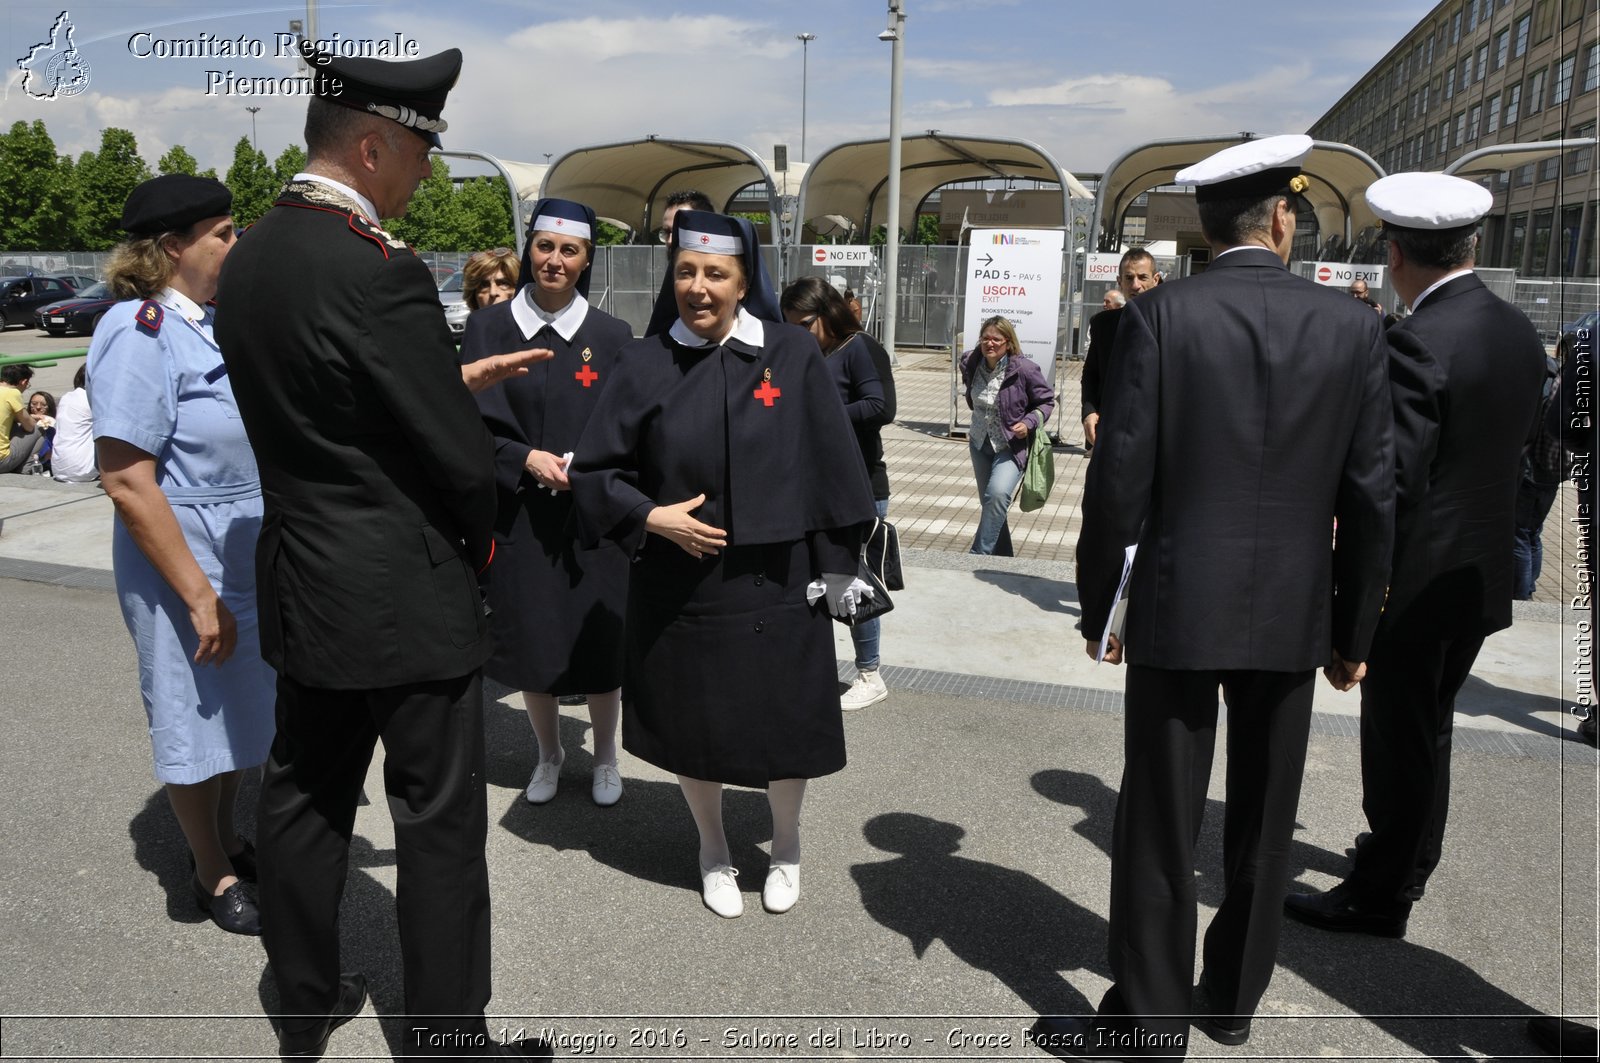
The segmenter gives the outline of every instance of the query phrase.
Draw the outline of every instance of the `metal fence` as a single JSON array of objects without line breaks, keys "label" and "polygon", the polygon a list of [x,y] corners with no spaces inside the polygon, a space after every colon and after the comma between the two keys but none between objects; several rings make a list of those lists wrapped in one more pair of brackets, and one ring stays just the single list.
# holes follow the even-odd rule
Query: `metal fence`
[{"label": "metal fence", "polygon": [[[900,250],[897,343],[909,347],[947,348],[959,318],[959,277],[966,248],[949,245],[906,245]],[[629,323],[638,334],[644,330],[665,273],[666,253],[660,245],[617,245],[596,248],[590,297],[597,306]],[[1554,344],[1566,325],[1600,306],[1600,281],[1557,278],[1518,278],[1514,270],[1481,268],[1477,272],[1487,286],[1527,314],[1548,344]],[[881,337],[882,276],[878,267],[824,267],[815,264],[811,245],[797,247],[789,263],[788,276],[824,275],[851,288],[861,299],[869,331]],[[0,276],[67,273],[103,274],[110,252],[0,252]],[[1058,355],[1063,358],[1081,356],[1086,338],[1081,324],[1097,311],[1111,282],[1089,282],[1067,303],[1068,319],[1062,323]],[[463,267],[467,253],[423,252],[419,255],[438,273]],[[1169,280],[1179,275],[1187,260],[1157,257],[1156,266]],[[782,275],[778,249],[764,246],[763,255],[775,284]],[[1373,285],[1371,295],[1389,311],[1398,300],[1391,288]],[[1294,267],[1301,276],[1310,277],[1311,263],[1297,262]],[[1083,276],[1082,255],[1072,276]]]}]

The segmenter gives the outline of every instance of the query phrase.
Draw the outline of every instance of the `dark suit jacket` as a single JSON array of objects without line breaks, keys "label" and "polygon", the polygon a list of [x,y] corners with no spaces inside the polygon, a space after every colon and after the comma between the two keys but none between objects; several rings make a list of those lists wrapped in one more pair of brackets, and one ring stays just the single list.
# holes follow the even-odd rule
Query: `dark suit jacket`
[{"label": "dark suit jacket", "polygon": [[1544,347],[1533,325],[1520,311],[1488,290],[1474,274],[1451,279],[1423,300],[1420,309],[1388,331],[1394,412],[1397,491],[1394,572],[1380,632],[1385,639],[1446,639],[1486,635],[1511,625],[1513,513],[1523,445],[1528,441],[1537,414],[1545,366]]},{"label": "dark suit jacket", "polygon": [[1333,648],[1352,661],[1365,660],[1377,622],[1390,560],[1393,506],[1392,427],[1381,322],[1371,310],[1344,295],[1294,276],[1267,249],[1242,249],[1216,258],[1205,273],[1144,292],[1125,309],[1114,344],[1096,453],[1087,474],[1077,561],[1084,637],[1098,639],[1110,612],[1126,545],[1139,542],[1124,641],[1129,662],[1161,668],[1299,671],[1324,666]]},{"label": "dark suit jacket", "polygon": [[274,668],[302,684],[326,688],[378,688],[465,675],[481,665],[491,646],[474,572],[490,560],[496,503],[491,439],[462,377],[430,272],[409,249],[331,199],[325,187],[291,184],[275,206],[243,236],[225,263],[219,289],[216,333],[261,473],[266,514],[257,552],[262,653]]},{"label": "dark suit jacket", "polygon": [[1100,311],[1091,317],[1088,324],[1089,346],[1084,362],[1081,384],[1081,419],[1100,410],[1103,400],[1104,380],[1119,323],[1125,307]]}]

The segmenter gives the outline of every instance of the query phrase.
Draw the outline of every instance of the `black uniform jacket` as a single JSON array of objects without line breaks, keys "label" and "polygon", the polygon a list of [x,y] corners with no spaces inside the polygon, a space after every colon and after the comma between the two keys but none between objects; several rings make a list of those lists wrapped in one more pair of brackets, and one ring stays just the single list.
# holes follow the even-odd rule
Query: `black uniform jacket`
[{"label": "black uniform jacket", "polygon": [[1386,371],[1387,350],[1377,315],[1345,295],[1293,276],[1272,251],[1247,247],[1216,258],[1205,273],[1145,292],[1124,309],[1109,365],[1096,452],[1087,475],[1077,559],[1084,636],[1097,640],[1106,625],[1128,545],[1138,542],[1124,642],[1129,662],[1160,668],[1299,671],[1327,665],[1332,648],[1351,661],[1365,660],[1378,620],[1391,553],[1393,509],[1392,420]]},{"label": "black uniform jacket", "polygon": [[257,552],[261,643],[265,658],[281,673],[305,685],[344,689],[376,688],[465,675],[480,666],[491,646],[475,572],[490,560],[496,503],[491,439],[465,386],[430,272],[408,248],[362,218],[335,189],[292,182],[271,210],[245,233],[227,259],[219,287],[216,333],[261,474],[266,514]]},{"label": "black uniform jacket", "polygon": [[1389,330],[1391,384],[1394,404],[1397,493],[1393,576],[1381,629],[1383,638],[1444,639],[1483,636],[1511,625],[1514,504],[1522,450],[1536,420],[1545,368],[1545,350],[1534,326],[1520,311],[1487,289],[1474,274],[1453,278],[1426,297],[1416,312]]}]

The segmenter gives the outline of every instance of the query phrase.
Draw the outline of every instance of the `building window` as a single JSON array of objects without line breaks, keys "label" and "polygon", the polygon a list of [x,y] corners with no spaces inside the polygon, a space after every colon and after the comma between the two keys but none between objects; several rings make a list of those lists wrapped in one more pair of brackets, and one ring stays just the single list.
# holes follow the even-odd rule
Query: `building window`
[{"label": "building window", "polygon": [[1522,90],[1521,83],[1510,86],[1507,90],[1504,117],[1504,124],[1509,127],[1517,122]]},{"label": "building window", "polygon": [[1527,226],[1527,213],[1512,215],[1510,221],[1510,237],[1504,262],[1505,266],[1514,269],[1521,269],[1522,253],[1526,242]]},{"label": "building window", "polygon": [[1526,14],[1516,21],[1514,28],[1515,33],[1512,52],[1513,58],[1523,56],[1527,50],[1531,28],[1532,14]]},{"label": "building window", "polygon": [[1594,277],[1597,272],[1597,248],[1600,248],[1600,239],[1596,239],[1596,219],[1600,219],[1600,201],[1591,201],[1590,206],[1591,221],[1589,234],[1583,250],[1580,274],[1587,277]]},{"label": "building window", "polygon": [[1561,212],[1561,221],[1558,265],[1560,274],[1568,276],[1572,275],[1577,271],[1579,243],[1583,208],[1581,204],[1564,206]]},{"label": "building window", "polygon": [[1501,95],[1497,93],[1488,99],[1486,124],[1483,131],[1487,134],[1493,134],[1499,129],[1502,100]]},{"label": "building window", "polygon": [[1543,68],[1533,74],[1528,81],[1526,97],[1527,106],[1526,113],[1530,116],[1539,112],[1543,108],[1547,73]]},{"label": "building window", "polygon": [[1464,90],[1473,83],[1473,68],[1472,57],[1469,55],[1462,59],[1460,70],[1460,88]]},{"label": "building window", "polygon": [[1460,147],[1464,143],[1467,124],[1467,115],[1464,111],[1456,115],[1454,121],[1455,123],[1452,147]]},{"label": "building window", "polygon": [[1468,0],[1465,10],[1465,25],[1464,29],[1465,33],[1470,34],[1476,29],[1478,14],[1476,0]]},{"label": "building window", "polygon": [[1555,0],[1540,0],[1535,10],[1535,24],[1533,38],[1536,43],[1549,39],[1554,31]]},{"label": "building window", "polygon": [[1493,64],[1492,69],[1499,70],[1505,65],[1509,58],[1510,40],[1510,29],[1503,29],[1496,34],[1494,38]]},{"label": "building window", "polygon": [[[1566,174],[1570,176],[1575,176],[1588,172],[1592,163],[1593,146],[1584,146],[1570,150],[1567,154]],[[1596,130],[1596,122],[1590,122],[1573,130],[1572,137],[1580,139],[1594,138]]]},{"label": "building window", "polygon": [[1468,125],[1467,139],[1474,141],[1481,136],[1482,104],[1471,107]]},{"label": "building window", "polygon": [[1513,173],[1513,186],[1519,188],[1531,185],[1533,181],[1533,176],[1534,166],[1530,163],[1517,168]]},{"label": "building window", "polygon": [[1429,108],[1430,90],[1429,85],[1424,84],[1421,90],[1420,97],[1420,104],[1419,117],[1424,117],[1427,113]]},{"label": "building window", "polygon": [[1559,105],[1565,102],[1571,96],[1571,91],[1576,55],[1569,55],[1559,62],[1556,69],[1556,75],[1553,83],[1550,102],[1552,106]]},{"label": "building window", "polygon": [[1476,53],[1475,66],[1475,80],[1482,81],[1488,74],[1489,44],[1484,44],[1479,47]]},{"label": "building window", "polygon": [[1462,21],[1463,17],[1462,12],[1458,9],[1453,15],[1451,20],[1449,41],[1452,46],[1459,42],[1461,35]]},{"label": "building window", "polygon": [[1548,262],[1554,219],[1554,212],[1551,208],[1534,212],[1530,243],[1530,260],[1527,274],[1533,276],[1543,276],[1548,274]]},{"label": "building window", "polygon": [[1588,92],[1600,87],[1600,43],[1593,43],[1586,49],[1584,64],[1584,73],[1581,91]]},{"label": "building window", "polygon": [[1559,176],[1561,168],[1561,155],[1557,155],[1544,159],[1539,164],[1538,180],[1543,181],[1553,180]]}]

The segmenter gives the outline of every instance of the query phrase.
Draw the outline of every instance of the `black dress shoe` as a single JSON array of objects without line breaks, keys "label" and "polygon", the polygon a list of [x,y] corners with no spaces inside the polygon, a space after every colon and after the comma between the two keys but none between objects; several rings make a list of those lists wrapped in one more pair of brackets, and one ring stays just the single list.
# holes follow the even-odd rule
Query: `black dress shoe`
[{"label": "black dress shoe", "polygon": [[1409,911],[1381,910],[1357,903],[1351,899],[1345,885],[1341,884],[1322,894],[1291,894],[1285,897],[1284,910],[1286,915],[1302,923],[1328,931],[1365,933],[1383,937],[1404,938]]},{"label": "black dress shoe", "polygon": [[1071,1016],[1040,1016],[1026,1033],[1024,1041],[1058,1058],[1073,1060],[1092,1060],[1115,1061],[1116,1057],[1099,1054],[1100,1030],[1092,1020]]},{"label": "black dress shoe", "polygon": [[1528,1019],[1527,1029],[1531,1038],[1544,1052],[1563,1060],[1595,1060],[1600,1049],[1597,1045],[1597,1032],[1595,1028],[1557,1017],[1541,1015]]},{"label": "black dress shoe", "polygon": [[237,881],[228,887],[219,895],[214,895],[203,886],[196,873],[191,880],[191,886],[198,908],[209,915],[215,924],[228,932],[249,936],[259,936],[261,932],[260,914],[256,902],[243,882]]},{"label": "black dress shoe", "polygon": [[1245,1019],[1241,1026],[1225,1025],[1221,1016],[1196,1016],[1193,1021],[1195,1028],[1216,1043],[1231,1046],[1244,1045],[1249,1039],[1251,1031],[1251,1020]]},{"label": "black dress shoe", "polygon": [[282,1059],[319,1060],[325,1052],[332,1032],[359,1014],[367,1002],[367,986],[364,976],[358,973],[340,975],[338,1000],[331,1012],[324,1018],[300,1031],[279,1031],[279,1052]]}]

